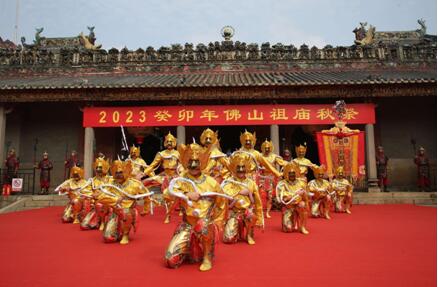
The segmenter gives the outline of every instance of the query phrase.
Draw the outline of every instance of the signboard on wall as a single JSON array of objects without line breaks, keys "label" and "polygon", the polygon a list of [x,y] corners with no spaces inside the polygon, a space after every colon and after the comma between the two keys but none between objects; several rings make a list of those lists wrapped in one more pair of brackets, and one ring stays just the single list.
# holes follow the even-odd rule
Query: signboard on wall
[{"label": "signboard on wall", "polygon": [[[196,126],[241,125],[300,125],[333,124],[336,119],[331,105],[213,105],[209,106],[161,106],[129,107],[90,107],[84,108],[83,127],[113,127],[124,126],[128,127],[155,126]],[[346,115],[344,120],[351,124],[375,124],[375,106],[372,104],[348,104]]]},{"label": "signboard on wall", "polygon": [[12,191],[15,192],[21,192],[23,187],[23,178],[13,178],[12,181]]}]

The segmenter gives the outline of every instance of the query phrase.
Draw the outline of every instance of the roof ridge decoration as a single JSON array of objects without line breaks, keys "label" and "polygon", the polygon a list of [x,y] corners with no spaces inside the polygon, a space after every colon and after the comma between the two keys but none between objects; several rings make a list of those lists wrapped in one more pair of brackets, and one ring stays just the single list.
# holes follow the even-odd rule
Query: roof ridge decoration
[{"label": "roof ridge decoration", "polygon": [[32,44],[26,44],[26,40],[25,37],[21,37],[21,42],[23,49],[32,49],[36,50],[43,49],[52,50],[71,49],[75,49],[96,50],[100,49],[102,45],[95,45],[96,38],[94,31],[95,26],[86,26],[89,31],[89,35],[85,36],[82,31],[78,36],[68,37],[55,37],[49,38],[41,35],[45,28],[36,28],[35,39]]},{"label": "roof ridge decoration", "polygon": [[206,45],[201,43],[195,46],[191,43],[179,44],[174,44],[156,49],[150,46],[144,49],[130,50],[126,47],[120,50],[113,48],[106,50],[95,44],[96,39],[93,26],[88,28],[89,32],[88,37],[81,33],[76,37],[50,38],[42,36],[43,28],[36,29],[34,44],[27,44],[23,36],[21,45],[14,47],[0,47],[0,70],[18,67],[40,67],[44,69],[51,67],[94,67],[116,67],[121,70],[134,66],[141,70],[152,70],[159,66],[200,66],[233,64],[233,70],[239,65],[252,66],[256,69],[263,69],[265,65],[278,66],[285,65],[303,68],[314,67],[312,68],[335,66],[341,63],[349,66],[354,60],[362,65],[373,62],[417,62],[436,63],[436,36],[426,34],[425,20],[420,20],[421,29],[413,31],[399,32],[375,32],[375,27],[371,26],[367,29],[367,23],[360,23],[360,27],[353,31],[356,35],[355,45],[334,47],[330,45],[320,48],[303,44],[298,47],[281,43],[273,44],[266,42],[261,45],[230,40],[235,30],[230,26],[225,26],[221,31],[225,41],[220,41],[211,42]]},{"label": "roof ridge decoration", "polygon": [[420,26],[420,29],[413,30],[409,31],[376,31],[376,27],[371,25],[367,28],[368,22],[360,22],[360,27],[355,28],[353,32],[355,35],[355,39],[354,43],[357,45],[371,45],[394,44],[415,44],[423,42],[432,41],[436,41],[436,36],[426,34],[427,27],[426,26],[426,21],[423,19],[418,19],[417,22]]}]

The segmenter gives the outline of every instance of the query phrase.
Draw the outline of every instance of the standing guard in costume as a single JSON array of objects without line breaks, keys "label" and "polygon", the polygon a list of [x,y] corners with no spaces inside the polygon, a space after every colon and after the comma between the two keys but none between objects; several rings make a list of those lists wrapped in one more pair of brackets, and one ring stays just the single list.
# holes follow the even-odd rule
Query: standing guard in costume
[{"label": "standing guard in costume", "polygon": [[51,161],[50,161],[48,157],[48,153],[45,151],[43,154],[43,158],[35,167],[35,168],[40,170],[40,187],[41,189],[40,194],[47,194],[49,193],[50,181],[50,175],[52,168],[53,170],[53,165]]},{"label": "standing guard in costume", "polygon": [[222,229],[227,203],[225,197],[229,199],[231,198],[222,193],[219,183],[213,178],[202,173],[208,163],[209,155],[207,150],[196,143],[188,145],[181,144],[178,147],[182,164],[187,170],[183,176],[175,178],[170,182],[168,189],[169,194],[181,199],[181,205],[183,213],[183,221],[177,228],[167,248],[165,255],[165,261],[168,268],[177,268],[186,260],[193,262],[198,262],[202,260],[200,267],[200,271],[206,271],[212,269],[212,262],[214,255],[215,244],[218,234],[218,228]]},{"label": "standing guard in costume", "polygon": [[351,214],[350,208],[352,204],[353,188],[352,184],[344,177],[344,168],[341,166],[336,169],[336,176],[331,183],[332,189],[335,193],[335,212],[343,212]]},{"label": "standing guard in costume", "polygon": [[263,227],[263,209],[262,204],[256,183],[246,175],[246,171],[249,169],[251,160],[250,156],[246,154],[238,153],[232,156],[230,160],[230,170],[233,176],[226,179],[222,182],[221,187],[224,193],[234,198],[229,205],[229,215],[224,229],[223,238],[224,243],[235,243],[240,239],[246,240],[251,245],[255,244],[254,237],[254,225]]},{"label": "standing guard in costume", "polygon": [[414,159],[414,163],[417,165],[417,182],[418,190],[421,191],[430,191],[430,165],[429,160],[425,153],[425,149],[422,147],[420,147],[417,154]]},{"label": "standing guard in costume", "polygon": [[[153,176],[145,180],[144,182],[147,187],[148,184],[153,185],[153,181],[161,185],[161,190],[163,191],[163,195],[165,203],[166,211],[166,215],[164,223],[169,223],[172,210],[173,210],[176,202],[170,195],[164,192],[168,186],[170,181],[174,178],[178,176],[178,170],[180,162],[180,156],[179,151],[175,150],[177,139],[169,132],[166,136],[164,140],[164,145],[166,149],[157,153],[152,163],[145,170],[145,174],[153,174],[151,173],[161,165],[164,171],[157,176]],[[145,203],[144,209],[144,213],[148,212],[146,204]]]},{"label": "standing guard in costume", "polygon": [[376,159],[377,168],[378,186],[385,192],[387,191],[388,177],[387,167],[389,159],[388,158],[384,153],[384,149],[382,146],[378,146],[377,150]]},{"label": "standing guard in costume", "polygon": [[77,152],[74,149],[71,153],[70,158],[66,159],[64,162],[65,171],[64,176],[65,177],[66,175],[69,176],[71,172],[71,169],[75,166],[80,167],[81,165],[80,161],[79,160]]},{"label": "standing guard in costume", "polygon": [[[260,191],[265,192],[267,196],[266,201],[266,217],[271,219],[270,212],[272,207],[272,203],[273,193],[275,189],[277,183],[277,179],[274,174],[270,172],[263,167],[260,167],[260,177],[259,183]],[[280,166],[283,167],[288,163],[279,156],[273,153],[274,147],[272,142],[266,140],[262,143],[261,147],[263,155],[262,155],[266,160],[268,162],[274,167]]]},{"label": "standing guard in costume", "polygon": [[299,179],[304,181],[307,185],[307,178],[308,168],[318,167],[318,166],[312,163],[309,159],[305,158],[307,147],[305,143],[304,145],[300,145],[295,147],[296,155],[298,156],[292,161],[295,163],[299,166],[300,170],[300,174]]},{"label": "standing guard in costume", "polygon": [[282,232],[292,232],[296,230],[306,235],[310,233],[307,231],[306,226],[308,215],[308,197],[306,189],[307,189],[306,185],[303,180],[299,180],[300,174],[300,167],[293,163],[288,163],[283,170],[283,180],[280,181],[277,186],[276,191],[277,200],[283,205],[282,226]]},{"label": "standing guard in costume", "polygon": [[91,198],[87,197],[83,198],[83,211],[84,215],[81,222],[80,226],[82,230],[87,230],[99,228],[99,230],[103,230],[104,226],[105,219],[108,212],[108,208],[102,204],[95,202],[101,193],[100,188],[101,185],[109,183],[112,177],[108,175],[109,167],[109,162],[102,157],[95,158],[94,166],[95,176],[89,179],[90,187],[93,193]]},{"label": "standing guard in costume", "polygon": [[330,211],[332,190],[330,182],[324,179],[325,173],[326,172],[324,166],[314,167],[312,168],[315,178],[308,183],[308,192],[312,195],[311,214],[314,217],[323,217],[330,220],[329,210]]},{"label": "standing guard in costume", "polygon": [[103,237],[105,242],[115,242],[120,240],[120,244],[129,244],[129,235],[132,228],[136,231],[138,227],[139,218],[136,206],[136,200],[141,198],[148,197],[152,195],[141,181],[131,178],[132,170],[132,166],[130,161],[123,161],[117,160],[112,163],[111,170],[113,177],[107,184],[103,184],[99,187],[101,191],[97,198],[97,202],[102,204],[109,209],[108,219],[103,230]]},{"label": "standing guard in costume", "polygon": [[[133,145],[130,149],[130,154],[126,161],[131,162],[132,170],[132,172],[131,177],[136,179],[140,181],[145,176],[153,176],[154,174],[152,169],[147,169],[149,168],[145,161],[141,158],[140,151],[140,147],[137,147]],[[142,212],[141,215],[145,215],[151,212],[152,207],[151,206],[152,202],[151,202],[150,198],[146,197],[145,199],[144,197],[144,207]]]},{"label": "standing guard in costume", "polygon": [[291,151],[290,153],[289,149],[285,149],[283,152],[283,157],[282,155],[283,160],[288,161],[286,162],[290,162],[292,160]]},{"label": "standing guard in costume", "polygon": [[229,165],[227,155],[220,151],[218,136],[218,131],[214,132],[208,128],[203,131],[200,137],[201,144],[205,147],[210,150],[210,157],[207,166],[204,171],[204,173],[209,175],[216,179],[220,183],[229,173],[228,169]]},{"label": "standing guard in costume", "polygon": [[7,159],[5,160],[6,172],[4,175],[4,181],[2,189],[2,195],[6,196],[10,195],[10,194],[12,190],[12,179],[17,177],[17,174],[19,166],[19,161],[17,157],[14,149],[10,149]]},{"label": "standing guard in costume", "polygon": [[84,172],[82,168],[74,166],[70,170],[70,179],[65,181],[54,190],[61,195],[67,195],[69,199],[69,202],[64,210],[62,217],[62,222],[67,223],[80,224],[80,214],[82,210],[82,196],[91,197],[91,191],[89,188],[89,182],[84,179]]}]

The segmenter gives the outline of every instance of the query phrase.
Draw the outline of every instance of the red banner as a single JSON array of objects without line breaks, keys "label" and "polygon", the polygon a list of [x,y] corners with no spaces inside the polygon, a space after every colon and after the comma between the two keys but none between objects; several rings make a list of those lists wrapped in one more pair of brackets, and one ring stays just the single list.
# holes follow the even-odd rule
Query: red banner
[{"label": "red banner", "polygon": [[[157,106],[135,107],[96,107],[84,108],[84,112],[83,127],[90,127],[142,126],[207,126],[230,125],[269,125],[273,124],[282,125],[303,125],[326,124],[333,124],[336,120],[332,105],[235,105],[231,106],[227,105],[213,105],[209,106]],[[348,104],[347,111],[344,120],[351,124],[375,124],[375,113],[373,104]]]}]

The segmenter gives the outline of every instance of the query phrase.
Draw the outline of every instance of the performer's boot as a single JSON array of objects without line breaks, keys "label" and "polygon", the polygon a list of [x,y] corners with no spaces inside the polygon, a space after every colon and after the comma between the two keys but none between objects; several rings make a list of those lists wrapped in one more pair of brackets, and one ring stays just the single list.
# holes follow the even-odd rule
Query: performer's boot
[{"label": "performer's boot", "polygon": [[268,197],[267,204],[266,214],[266,218],[271,218],[270,213],[272,206],[272,199]]},{"label": "performer's boot", "polygon": [[168,213],[166,213],[164,222],[165,224],[169,224],[170,222],[170,214]]},{"label": "performer's boot", "polygon": [[102,231],[103,231],[105,227],[105,217],[106,213],[105,208],[101,203],[96,203],[95,205],[95,209],[98,217],[99,223],[100,221],[99,230]]},{"label": "performer's boot", "polygon": [[329,220],[331,219],[330,215],[329,214],[329,208],[327,207],[325,207],[324,217]]},{"label": "performer's boot", "polygon": [[145,198],[144,201],[144,205],[143,210],[140,215],[143,216],[150,214],[150,199]]},{"label": "performer's boot", "polygon": [[[212,267],[212,259],[214,244],[214,234],[210,234],[206,236],[210,238],[207,239],[205,238],[201,239],[203,240],[202,244],[203,248],[203,252],[204,254],[202,263],[199,268],[200,271],[209,271]],[[213,233],[211,230],[209,233]]]},{"label": "performer's boot", "polygon": [[129,243],[129,235],[127,234],[123,234],[122,238],[120,242],[120,244],[124,245]]},{"label": "performer's boot", "polygon": [[255,242],[254,237],[254,228],[252,225],[250,228],[249,226],[247,237],[247,242],[249,245],[253,245],[257,243]]},{"label": "performer's boot", "polygon": [[352,199],[351,195],[346,197],[345,207],[345,211],[347,214],[351,214],[350,208],[351,208]]},{"label": "performer's boot", "polygon": [[135,216],[133,210],[129,209],[122,209],[124,210],[119,210],[119,217],[121,217],[120,224],[121,224],[122,238],[120,241],[120,244],[124,245],[129,243],[129,235],[130,231],[133,226],[134,222],[134,218]]},{"label": "performer's boot", "polygon": [[325,218],[329,220],[331,219],[330,215],[329,214],[331,201],[330,203],[330,198],[328,195],[325,200],[321,203],[323,207],[323,213]]},{"label": "performer's boot", "polygon": [[167,200],[164,200],[164,203],[166,211],[164,223],[166,224],[170,223],[170,217],[172,205],[170,201],[169,203]]},{"label": "performer's boot", "polygon": [[306,228],[307,218],[308,216],[307,211],[304,206],[300,212],[299,211],[300,227],[299,229],[301,233],[305,235],[309,234],[309,232]]},{"label": "performer's boot", "polygon": [[80,223],[79,216],[82,209],[82,201],[79,199],[74,199],[72,202],[73,215],[74,221],[73,219],[73,224],[78,224]]}]

